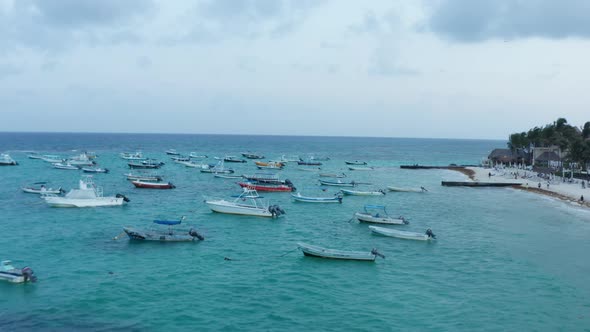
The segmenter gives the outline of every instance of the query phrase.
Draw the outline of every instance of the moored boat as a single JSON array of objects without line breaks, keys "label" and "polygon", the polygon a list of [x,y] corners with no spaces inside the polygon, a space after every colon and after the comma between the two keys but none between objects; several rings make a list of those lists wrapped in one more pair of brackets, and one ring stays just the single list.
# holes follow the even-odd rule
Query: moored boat
[{"label": "moored boat", "polygon": [[266,204],[260,201],[262,197],[258,195],[257,191],[249,188],[244,188],[242,193],[233,201],[228,201],[223,199],[205,200],[205,204],[207,204],[212,211],[220,213],[242,215],[265,217],[277,217],[286,213],[277,205],[272,205]]},{"label": "moored boat", "polygon": [[82,169],[84,173],[109,173],[109,170],[105,168],[96,167],[92,168],[87,167],[83,167]]},{"label": "moored boat", "polygon": [[353,187],[357,185],[357,183],[353,181],[349,182],[343,182],[340,180],[334,181],[322,180],[320,179],[319,181],[321,185],[331,186],[348,187]]},{"label": "moored boat", "polygon": [[428,192],[428,191],[425,187],[421,186],[418,190],[418,188],[409,188],[399,187],[389,186],[386,188],[390,191],[399,192],[408,192],[421,193]]},{"label": "moored boat", "polygon": [[427,241],[436,239],[436,235],[430,230],[432,229],[427,229],[425,233],[412,232],[395,230],[395,229],[373,226],[369,226],[369,229],[374,233],[386,236],[398,238],[403,239],[425,241]]},{"label": "moored boat", "polygon": [[136,151],[138,152],[124,152],[119,154],[120,157],[127,160],[144,160],[146,159],[143,155],[141,151]]},{"label": "moored boat", "polygon": [[356,166],[352,166],[347,168],[352,171],[371,171],[375,169],[372,167],[364,167]]},{"label": "moored boat", "polygon": [[344,195],[361,196],[383,196],[387,193],[383,190],[367,191],[359,191],[355,190],[341,189],[341,191]]},{"label": "moored boat", "polygon": [[132,169],[157,169],[164,165],[164,163],[162,162],[158,162],[154,160],[144,160],[140,162],[139,161],[133,162],[128,163],[128,166]]},{"label": "moored boat", "polygon": [[79,170],[80,168],[78,166],[72,165],[68,163],[54,163],[53,166],[53,168],[64,170]]},{"label": "moored boat", "polygon": [[[259,191],[274,192],[291,192],[296,190],[292,183],[288,184],[272,184],[264,183],[244,182],[237,182],[241,187]],[[284,180],[287,181],[289,180]]]},{"label": "moored boat", "polygon": [[165,183],[161,182],[150,182],[146,181],[135,180],[130,182],[137,188],[152,189],[172,189],[176,188],[173,184],[169,182]]},{"label": "moored boat", "polygon": [[235,156],[226,156],[222,159],[226,162],[237,163],[246,163],[247,161],[243,159],[241,159]]},{"label": "moored boat", "polygon": [[265,157],[264,155],[258,154],[257,153],[245,152],[246,153],[242,153],[242,156],[248,159],[264,159]]},{"label": "moored boat", "polygon": [[341,174],[333,173],[321,173],[320,172],[319,177],[337,178],[345,178],[347,177],[345,173],[339,173]]},{"label": "moored boat", "polygon": [[318,161],[311,160],[305,161],[301,160],[297,162],[298,165],[313,166],[321,166],[322,164],[322,163]]},{"label": "moored boat", "polygon": [[165,153],[168,155],[179,155],[181,154],[174,149],[168,149],[170,150],[166,150]]},{"label": "moored boat", "polygon": [[204,159],[209,157],[207,155],[199,154],[196,152],[190,152],[189,155],[190,158],[200,159]]},{"label": "moored boat", "polygon": [[153,174],[140,174],[126,173],[128,174],[124,174],[129,181],[137,181],[154,182],[158,182],[163,180],[162,176]]},{"label": "moored boat", "polygon": [[10,260],[5,260],[0,263],[0,280],[4,280],[13,283],[22,283],[30,281],[34,283],[38,280],[32,269],[28,267],[21,268],[15,268]]},{"label": "moored boat", "polygon": [[[204,236],[199,233],[193,228],[186,230],[173,230],[173,226],[181,224],[185,217],[183,217],[179,220],[153,220],[155,224],[168,226],[168,230],[154,229],[139,229],[131,227],[124,227],[124,233],[128,236],[130,240],[152,241],[171,242],[188,242],[198,240],[205,240]],[[119,237],[115,237],[116,240]]]},{"label": "moored boat", "polygon": [[299,192],[295,194],[291,194],[292,198],[296,201],[300,202],[315,203],[342,203],[342,199],[343,199],[342,195],[337,194],[331,197],[318,197],[304,196],[299,193]]},{"label": "moored boat", "polygon": [[31,193],[35,194],[46,195],[50,194],[57,195],[61,194],[65,191],[60,187],[56,189],[51,188],[47,188],[43,185],[42,184],[40,188],[30,187],[26,187],[20,188],[26,193]]},{"label": "moored boat", "polygon": [[363,161],[356,160],[354,161],[345,161],[345,164],[348,165],[367,165],[367,162]]},{"label": "moored boat", "polygon": [[361,222],[373,223],[384,224],[390,224],[401,225],[410,223],[402,216],[397,217],[393,217],[388,214],[385,206],[379,205],[364,205],[364,212],[357,212],[353,215]]},{"label": "moored boat", "polygon": [[119,194],[115,196],[104,197],[102,188],[95,185],[91,176],[87,176],[80,180],[78,189],[71,189],[64,197],[49,195],[43,197],[47,204],[54,207],[93,207],[116,206],[120,206],[129,201],[129,199],[123,195]]},{"label": "moored boat", "polygon": [[384,258],[386,257],[380,253],[376,249],[372,249],[370,252],[356,251],[348,251],[333,249],[326,248],[299,242],[298,246],[302,251],[305,256],[333,259],[348,260],[375,261],[377,256]]}]

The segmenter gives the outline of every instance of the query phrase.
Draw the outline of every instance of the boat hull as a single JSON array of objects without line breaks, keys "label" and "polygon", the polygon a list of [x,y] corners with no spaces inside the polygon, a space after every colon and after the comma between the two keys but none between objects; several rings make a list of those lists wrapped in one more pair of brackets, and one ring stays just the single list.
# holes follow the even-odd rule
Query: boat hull
[{"label": "boat hull", "polygon": [[22,188],[23,192],[27,193],[40,194],[44,194],[42,195],[48,194],[52,194],[57,195],[61,193],[63,189],[59,188],[55,190],[51,189],[44,190],[32,188]]},{"label": "boat hull", "polygon": [[374,226],[369,226],[369,229],[374,233],[381,235],[398,238],[402,239],[411,240],[425,241],[434,240],[434,239],[425,234],[412,232],[400,231],[395,230],[387,228],[380,227]]},{"label": "boat hull", "polygon": [[242,205],[237,204],[223,200],[217,201],[204,201],[209,207],[212,211],[219,213],[239,215],[245,215],[261,217],[273,217],[272,213],[265,208]]},{"label": "boat hull", "polygon": [[375,261],[376,255],[369,252],[344,251],[340,250],[330,249],[320,247],[302,243],[298,243],[299,248],[300,248],[305,256],[329,259],[347,260],[366,261]]},{"label": "boat hull", "polygon": [[370,191],[372,192],[364,191],[357,191],[351,190],[341,189],[341,192],[346,195],[359,196],[381,196],[385,195],[385,193],[380,191]]},{"label": "boat hull", "polygon": [[124,204],[124,199],[121,197],[102,197],[91,199],[71,199],[63,197],[56,197],[48,196],[44,198],[46,203],[53,207],[76,207],[74,208],[92,207],[120,206]]},{"label": "boat hull", "polygon": [[124,228],[125,233],[126,233],[130,240],[150,241],[167,242],[191,242],[195,241],[199,239],[188,234],[172,234],[164,232],[158,232],[138,230],[131,228]]},{"label": "boat hull", "polygon": [[169,182],[167,183],[151,182],[133,181],[132,180],[132,184],[137,188],[148,189],[172,189],[176,188],[173,184]]},{"label": "boat hull", "polygon": [[237,184],[244,188],[252,189],[257,191],[274,192],[291,192],[295,190],[295,189],[296,188],[285,185],[267,185],[255,184],[240,182]]},{"label": "boat hull", "polygon": [[342,203],[342,197],[334,196],[336,197],[308,197],[299,195],[291,194],[292,198],[296,201],[300,202],[313,203]]},{"label": "boat hull", "polygon": [[376,217],[372,215],[363,213],[356,212],[354,216],[361,222],[371,223],[382,224],[399,225],[403,225],[407,223],[402,219],[398,218],[386,217]]},{"label": "boat hull", "polygon": [[348,187],[354,187],[355,185],[356,184],[351,182],[349,183],[339,182],[327,181],[323,180],[319,180],[321,185],[329,186]]}]

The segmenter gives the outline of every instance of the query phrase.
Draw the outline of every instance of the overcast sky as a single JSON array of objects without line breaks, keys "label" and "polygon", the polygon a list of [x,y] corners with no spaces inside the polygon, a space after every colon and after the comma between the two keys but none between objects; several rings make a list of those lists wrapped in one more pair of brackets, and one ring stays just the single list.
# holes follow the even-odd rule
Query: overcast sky
[{"label": "overcast sky", "polygon": [[590,0],[452,0],[444,1],[242,0],[190,1],[120,0],[0,0],[0,131],[151,132],[464,138],[506,139],[511,132],[520,131],[564,117],[572,124],[581,125],[590,118]]}]

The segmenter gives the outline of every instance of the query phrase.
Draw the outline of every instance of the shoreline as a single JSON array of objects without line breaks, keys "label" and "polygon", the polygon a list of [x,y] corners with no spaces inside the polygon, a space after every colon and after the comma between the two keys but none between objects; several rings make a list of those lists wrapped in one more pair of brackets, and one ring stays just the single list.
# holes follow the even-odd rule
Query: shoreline
[{"label": "shoreline", "polygon": [[[548,181],[545,179],[537,177],[532,171],[525,171],[521,169],[511,168],[503,169],[501,173],[494,169],[479,167],[466,167],[462,169],[451,169],[466,175],[471,181],[499,182],[504,182],[508,180],[521,183],[521,186],[512,186],[513,189],[539,194],[569,202],[581,207],[590,208],[590,202],[587,201],[590,199],[590,187],[582,188],[580,183],[572,183],[555,181]],[[584,202],[579,201],[582,194],[584,197]],[[518,178],[514,179],[514,174],[517,174]]]}]

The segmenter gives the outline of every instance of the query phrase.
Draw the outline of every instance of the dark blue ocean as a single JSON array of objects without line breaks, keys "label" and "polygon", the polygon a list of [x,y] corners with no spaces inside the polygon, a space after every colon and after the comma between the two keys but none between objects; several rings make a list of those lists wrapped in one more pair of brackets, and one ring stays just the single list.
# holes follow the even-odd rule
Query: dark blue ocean
[{"label": "dark blue ocean", "polygon": [[[464,174],[446,170],[401,170],[400,165],[478,164],[494,148],[506,146],[505,141],[384,138],[197,135],[21,133],[0,133],[0,152],[10,154],[21,165],[0,167],[0,200],[2,215],[0,226],[0,260],[11,259],[16,266],[31,266],[40,280],[34,284],[11,284],[0,281],[0,330],[127,330],[172,331],[180,330],[227,331],[387,331],[410,330],[467,331],[590,331],[590,240],[590,212],[546,197],[510,189],[482,189],[441,187],[440,180],[465,180]],[[206,197],[229,198],[241,191],[235,179],[220,179],[173,162],[164,151],[173,148],[185,155],[191,152],[207,155],[206,162],[215,163],[214,158],[253,150],[273,160],[285,155],[328,157],[319,170],[306,171],[291,163],[278,173],[282,179],[290,179],[301,192],[310,196],[336,193],[337,188],[319,187],[319,173],[347,173],[347,180],[366,183],[362,188],[379,189],[389,186],[428,188],[428,194],[391,192],[381,197],[346,196],[342,204],[317,205],[293,202],[289,193],[260,193],[272,204],[279,204],[287,214],[277,219],[214,214],[203,202]],[[45,161],[26,158],[30,151],[67,157],[86,151],[96,152],[98,165],[110,169],[110,174],[97,174],[93,178],[107,196],[122,193],[132,200],[126,206],[82,209],[50,208],[40,197],[20,191],[23,186],[42,181],[54,187],[74,188],[84,173],[54,169]],[[350,219],[367,204],[385,205],[391,214],[408,216],[410,223],[398,229],[421,232],[430,227],[437,235],[437,241],[425,243],[372,235],[367,226]],[[113,241],[125,226],[150,227],[153,219],[177,219],[182,216],[207,239],[193,243],[136,243],[125,237]],[[157,172],[178,187],[172,190],[137,189],[122,175],[131,171],[118,153],[138,151],[167,163]],[[298,241],[344,250],[368,251],[375,247],[387,257],[373,262],[335,261],[306,257],[297,248]],[[362,160],[374,167],[374,171],[349,171],[344,160]],[[252,161],[242,164],[226,164],[241,174],[259,173]]]}]

